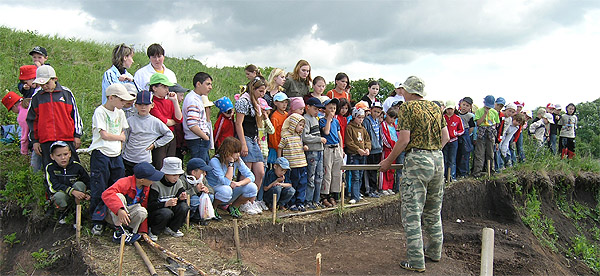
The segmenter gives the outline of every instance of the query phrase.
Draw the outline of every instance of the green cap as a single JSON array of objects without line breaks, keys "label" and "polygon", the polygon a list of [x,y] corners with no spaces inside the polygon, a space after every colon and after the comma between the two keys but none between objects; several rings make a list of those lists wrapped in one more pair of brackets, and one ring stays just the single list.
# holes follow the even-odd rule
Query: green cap
[{"label": "green cap", "polygon": [[411,76],[407,78],[407,79],[400,87],[404,88],[408,93],[421,95],[419,96],[424,97],[426,96],[424,89],[425,83],[419,78],[415,76]]},{"label": "green cap", "polygon": [[160,84],[162,84],[168,86],[174,86],[174,84],[168,80],[167,76],[161,73],[156,73],[152,75],[149,82],[149,85]]}]

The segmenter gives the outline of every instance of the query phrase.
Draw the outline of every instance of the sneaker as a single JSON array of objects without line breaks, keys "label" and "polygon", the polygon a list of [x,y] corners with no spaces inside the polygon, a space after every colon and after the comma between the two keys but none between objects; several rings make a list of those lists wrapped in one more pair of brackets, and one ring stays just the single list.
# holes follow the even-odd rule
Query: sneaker
[{"label": "sneaker", "polygon": [[306,206],[304,206],[308,209],[312,209],[313,210],[317,209],[317,206],[312,202],[308,202]]},{"label": "sneaker", "polygon": [[176,231],[176,232],[171,229],[169,228],[171,227],[166,227],[165,229],[165,233],[166,233],[172,236],[173,237],[182,237],[185,235],[179,230]]},{"label": "sneaker", "polygon": [[222,219],[222,218],[219,214],[217,210],[218,209],[214,209],[214,213],[215,217],[212,219],[216,221],[221,221]]},{"label": "sneaker", "polygon": [[148,231],[148,235],[151,240],[155,242],[158,240],[158,236],[152,233],[151,229],[149,227]]},{"label": "sneaker", "polygon": [[250,215],[254,215],[259,214],[256,208],[250,207],[248,207],[248,210],[247,208],[245,213]]},{"label": "sneaker", "polygon": [[66,222],[67,212],[65,211],[61,211],[63,212],[60,212],[58,220],[58,223],[62,225],[66,224]]},{"label": "sneaker", "polygon": [[383,190],[382,193],[385,197],[386,196],[390,195],[389,191],[387,190]]},{"label": "sneaker", "polygon": [[242,213],[241,215],[239,208],[230,205],[228,208],[228,210],[231,216],[238,219],[242,217]]},{"label": "sneaker", "polygon": [[329,199],[323,199],[321,205],[325,207],[324,208],[332,207],[333,205],[327,200]]},{"label": "sneaker", "polygon": [[396,194],[393,190],[389,189],[388,192],[391,196],[392,195]]},{"label": "sneaker", "polygon": [[370,192],[368,196],[372,198],[379,198],[379,196],[374,192]]},{"label": "sneaker", "polygon": [[306,210],[305,206],[302,204],[298,204],[298,210],[302,212],[305,212]]},{"label": "sneaker", "polygon": [[267,207],[265,202],[263,201],[256,201],[262,209],[264,211],[266,211],[270,209]]},{"label": "sneaker", "polygon": [[288,210],[293,211],[299,211],[298,207],[294,204],[295,205],[291,205],[288,209]]},{"label": "sneaker", "polygon": [[244,212],[249,212],[247,211],[251,209],[251,204],[252,203],[249,202],[245,203],[241,205],[240,204],[239,211]]},{"label": "sneaker", "polygon": [[135,242],[141,238],[141,235],[137,233],[127,233],[127,236],[125,242],[128,245],[133,245],[134,243]]},{"label": "sneaker", "polygon": [[263,210],[259,202],[257,201],[255,201],[255,202],[251,204],[251,208],[258,214],[261,214]]},{"label": "sneaker", "polygon": [[401,268],[408,270],[417,272],[421,273],[425,272],[425,268],[416,268],[410,265],[407,261],[404,261],[400,263]]},{"label": "sneaker", "polygon": [[355,204],[357,201],[354,199],[352,199],[347,203],[351,204]]},{"label": "sneaker", "polygon": [[119,227],[117,231],[116,229],[113,233],[113,236],[112,241],[116,243],[120,243],[122,235],[125,234]]},{"label": "sneaker", "polygon": [[427,253],[424,253],[425,260],[426,259],[428,259],[432,261],[433,262],[438,262],[441,260],[439,259],[434,259],[430,257]]},{"label": "sneaker", "polygon": [[103,225],[99,224],[95,224],[91,230],[92,235],[101,235],[103,231]]},{"label": "sneaker", "polygon": [[320,203],[322,202],[315,202],[314,204],[315,208],[324,208],[326,207],[322,204]]}]

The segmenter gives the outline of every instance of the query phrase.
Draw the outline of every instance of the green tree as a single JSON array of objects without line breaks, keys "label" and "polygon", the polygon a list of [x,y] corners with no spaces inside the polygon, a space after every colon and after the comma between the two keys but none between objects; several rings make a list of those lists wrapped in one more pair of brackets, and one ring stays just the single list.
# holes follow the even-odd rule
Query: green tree
[{"label": "green tree", "polygon": [[576,105],[577,110],[576,114],[579,120],[576,138],[576,150],[579,154],[590,155],[596,158],[600,158],[600,99],[596,99],[595,101],[582,103]]}]

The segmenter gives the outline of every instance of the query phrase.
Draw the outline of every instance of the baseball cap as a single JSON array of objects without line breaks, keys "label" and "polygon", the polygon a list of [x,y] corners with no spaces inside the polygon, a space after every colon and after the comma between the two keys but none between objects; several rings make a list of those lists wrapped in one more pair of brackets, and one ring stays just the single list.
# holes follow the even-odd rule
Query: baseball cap
[{"label": "baseball cap", "polygon": [[278,164],[281,168],[286,170],[290,170],[290,168],[289,161],[284,157],[281,157],[277,158],[274,164]]},{"label": "baseball cap", "polygon": [[29,53],[29,55],[31,55],[35,53],[42,54],[40,55],[47,56],[47,52],[45,48],[40,46],[37,46],[33,48]]},{"label": "baseball cap", "polygon": [[273,101],[277,101],[279,102],[287,100],[289,100],[288,96],[284,93],[282,92],[278,92],[278,94],[277,92],[273,98]]},{"label": "baseball cap", "polygon": [[473,101],[471,97],[465,97],[461,100],[471,105],[473,105]]},{"label": "baseball cap", "polygon": [[9,110],[11,110],[14,105],[19,102],[22,98],[22,97],[12,91],[9,91],[2,99],[2,104]]},{"label": "baseball cap", "polygon": [[52,154],[56,148],[63,147],[67,147],[69,146],[66,142],[62,141],[56,141],[52,143],[50,147],[50,153]]},{"label": "baseball cap", "polygon": [[404,101],[399,100],[398,101],[394,101],[391,106],[392,106],[392,107],[401,105],[403,102]]},{"label": "baseball cap", "polygon": [[147,179],[153,181],[157,181],[161,180],[164,175],[164,173],[155,169],[150,163],[146,162],[142,162],[135,165],[133,169],[135,178],[140,179]]},{"label": "baseball cap", "polygon": [[548,103],[546,107],[547,108],[554,109],[555,107],[552,103]]},{"label": "baseball cap", "polygon": [[201,99],[203,103],[204,107],[209,107],[214,106],[214,103],[211,101],[209,99],[207,95],[201,95]]},{"label": "baseball cap", "polygon": [[219,109],[221,113],[224,113],[228,111],[233,108],[233,105],[231,101],[228,97],[225,96],[219,99],[214,102],[215,104]]},{"label": "baseball cap", "polygon": [[562,108],[562,106],[560,104],[556,104],[555,107],[555,109],[561,110]]},{"label": "baseball cap", "polygon": [[499,104],[504,105],[506,104],[506,100],[502,97],[498,97],[495,101],[495,104]]},{"label": "baseball cap", "polygon": [[445,105],[446,109],[450,108],[454,109],[456,105],[456,103],[455,102],[451,100],[447,100],[445,103]]},{"label": "baseball cap", "polygon": [[552,114],[548,113],[545,113],[543,117],[543,118],[547,118],[545,119],[549,120],[550,123],[553,123],[554,122]]},{"label": "baseball cap", "polygon": [[146,90],[140,91],[137,95],[136,99],[135,104],[140,104],[147,105],[152,104],[152,97],[153,97],[152,93]]},{"label": "baseball cap", "polygon": [[373,103],[371,107],[372,108],[377,108],[375,107],[379,108],[383,108],[380,102],[378,101],[377,101]]},{"label": "baseball cap", "polygon": [[403,88],[407,91],[407,92],[412,94],[416,94],[422,97],[426,97],[426,93],[424,90],[425,83],[419,78],[415,76],[409,76],[406,81],[399,86]]},{"label": "baseball cap", "polygon": [[264,98],[259,98],[258,100],[261,107],[261,109],[267,110],[271,110],[273,108],[271,107],[270,107]]},{"label": "baseball cap", "polygon": [[357,103],[356,103],[354,107],[357,108],[359,108],[363,110],[369,110],[369,106],[367,102],[365,101],[361,101]]},{"label": "baseball cap", "polygon": [[133,100],[136,98],[135,97],[129,94],[129,93],[123,84],[119,83],[114,83],[112,84],[106,88],[106,96],[114,96],[118,97],[123,100],[128,101]]},{"label": "baseball cap", "polygon": [[179,84],[175,83],[173,86],[169,86],[169,90],[170,92],[181,93],[185,93],[190,90],[183,87]]},{"label": "baseball cap", "polygon": [[335,98],[331,99],[329,99],[324,102],[325,107],[326,106],[330,104],[335,104],[336,106],[339,105],[339,99]]},{"label": "baseball cap", "polygon": [[37,68],[35,65],[24,65],[19,68],[19,80],[27,80],[34,79],[36,78],[36,74]]},{"label": "baseball cap", "polygon": [[306,101],[306,105],[318,107],[316,108],[324,108],[324,106],[319,99],[315,98],[316,97],[311,97]]},{"label": "baseball cap", "polygon": [[167,76],[161,73],[156,73],[152,75],[149,82],[149,85],[160,84],[162,84],[170,87],[173,86],[174,86],[174,84],[168,80]]},{"label": "baseball cap", "polygon": [[45,84],[52,78],[56,78],[56,74],[55,69],[48,65],[43,65],[36,69],[36,77],[33,83],[40,84]]},{"label": "baseball cap", "polygon": [[189,172],[194,170],[199,169],[206,172],[211,171],[212,171],[212,167],[206,164],[206,163],[203,159],[199,158],[193,158],[189,160],[187,166],[187,171]]},{"label": "baseball cap", "polygon": [[523,102],[515,101],[514,104],[518,107],[524,107],[525,103]]},{"label": "baseball cap", "polygon": [[291,98],[290,99],[290,110],[301,109],[299,108],[304,108],[305,106],[304,100],[300,97],[293,97]]},{"label": "baseball cap", "polygon": [[512,103],[509,103],[505,105],[504,108],[505,110],[510,109],[514,109],[516,112],[517,108],[516,104]]},{"label": "baseball cap", "polygon": [[487,95],[484,99],[484,106],[490,108],[494,108],[495,104],[495,100],[494,96],[490,95]]},{"label": "baseball cap", "polygon": [[128,82],[124,82],[126,83],[122,83],[125,87],[128,93],[133,96],[135,97],[138,93],[139,92],[137,88],[134,83]]},{"label": "baseball cap", "polygon": [[403,87],[402,86],[402,82],[395,82],[394,87],[397,88]]},{"label": "baseball cap", "polygon": [[364,116],[365,114],[365,110],[361,108],[354,107],[352,110],[352,116],[353,118],[357,118],[359,116]]}]

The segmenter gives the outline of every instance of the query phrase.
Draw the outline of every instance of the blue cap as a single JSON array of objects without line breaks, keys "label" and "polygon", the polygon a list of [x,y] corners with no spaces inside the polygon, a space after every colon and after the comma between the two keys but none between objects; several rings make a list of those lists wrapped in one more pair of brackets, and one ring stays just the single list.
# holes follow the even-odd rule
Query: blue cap
[{"label": "blue cap", "polygon": [[190,159],[187,165],[187,171],[189,172],[194,170],[199,169],[206,172],[211,171],[212,171],[212,167],[206,164],[206,163],[203,159],[199,158],[193,158],[191,159]]},{"label": "blue cap", "polygon": [[490,95],[489,95],[484,98],[484,106],[490,108],[494,108],[495,104],[495,100],[494,96]]},{"label": "blue cap", "polygon": [[225,113],[231,109],[233,108],[233,106],[232,101],[227,97],[225,96],[215,101],[214,102],[214,103],[219,109],[221,113]]},{"label": "blue cap", "polygon": [[502,97],[498,97],[495,101],[496,105],[497,104],[505,105],[506,104],[506,100]]},{"label": "blue cap", "polygon": [[136,99],[135,104],[143,104],[145,105],[152,104],[152,93],[146,90],[142,90],[144,91],[138,92]]},{"label": "blue cap", "polygon": [[335,104],[336,106],[339,105],[339,99],[335,98],[327,100],[323,103],[324,105],[325,106],[326,106],[330,104]]},{"label": "blue cap", "polygon": [[277,164],[283,169],[289,170],[290,169],[290,165],[288,160],[284,157],[281,157],[277,158],[274,164]]},{"label": "blue cap", "polygon": [[277,101],[281,102],[282,101],[289,100],[288,96],[284,93],[283,92],[279,92],[273,97],[273,101]]},{"label": "blue cap", "polygon": [[134,172],[135,178],[140,179],[147,179],[153,181],[157,181],[161,180],[164,175],[164,173],[155,169],[150,163],[146,162],[142,162],[134,166],[133,170]]},{"label": "blue cap", "polygon": [[324,108],[324,106],[319,99],[315,98],[316,97],[311,97],[306,101],[306,105],[318,107],[316,108]]}]

